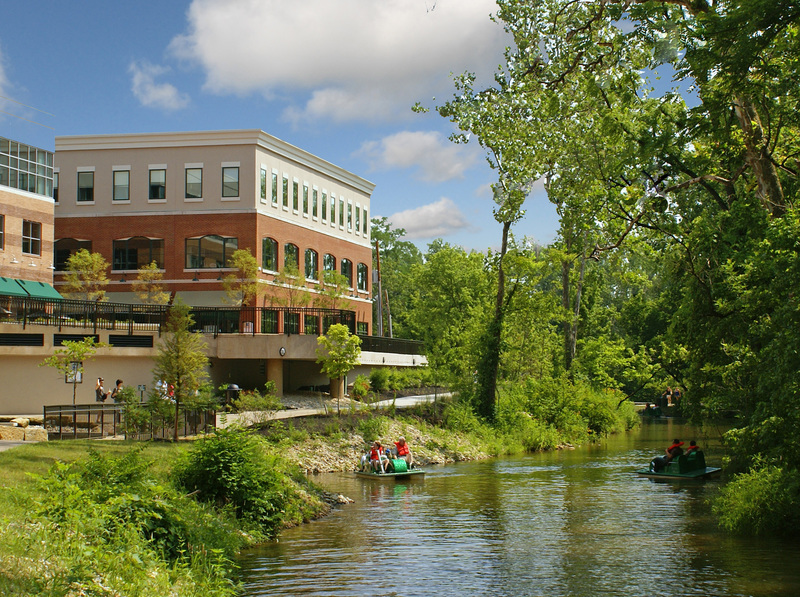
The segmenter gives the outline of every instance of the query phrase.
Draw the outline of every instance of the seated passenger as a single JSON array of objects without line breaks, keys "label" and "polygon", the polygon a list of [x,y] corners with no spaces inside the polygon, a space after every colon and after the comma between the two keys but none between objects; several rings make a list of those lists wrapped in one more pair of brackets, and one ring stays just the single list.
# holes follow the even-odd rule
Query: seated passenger
[{"label": "seated passenger", "polygon": [[404,459],[407,464],[410,470],[413,466],[413,456],[410,451],[410,449],[404,437],[400,437],[398,441],[395,444],[395,452],[398,458]]},{"label": "seated passenger", "polygon": [[369,454],[370,465],[375,472],[386,472],[387,466],[390,460],[385,453],[379,441],[376,440],[373,444]]},{"label": "seated passenger", "polygon": [[695,440],[691,440],[689,446],[685,452],[688,457],[691,454],[695,453],[700,449],[697,445]]},{"label": "seated passenger", "polygon": [[683,453],[683,449],[680,447],[685,443],[676,438],[672,445],[666,449],[664,456],[654,458],[651,462],[651,470],[658,472],[664,469],[672,460],[677,458]]}]

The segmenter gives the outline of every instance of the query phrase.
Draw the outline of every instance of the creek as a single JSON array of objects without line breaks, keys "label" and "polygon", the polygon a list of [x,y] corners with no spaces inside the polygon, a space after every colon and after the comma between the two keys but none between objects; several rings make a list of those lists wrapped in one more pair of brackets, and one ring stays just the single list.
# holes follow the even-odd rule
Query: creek
[{"label": "creek", "polygon": [[281,533],[280,540],[243,553],[238,561],[245,595],[396,596],[452,595],[465,596],[579,596],[602,595],[648,596],[702,595],[707,596],[800,596],[800,541],[733,537],[718,528],[708,501],[726,480],[694,481],[654,481],[634,475],[675,438],[699,440],[710,466],[719,466],[722,454],[716,442],[720,428],[694,429],[674,419],[646,421],[639,430],[581,448],[428,468],[425,478],[406,481],[365,480],[346,473],[317,475],[313,480],[329,490],[353,498],[355,503],[342,506],[325,518]]}]

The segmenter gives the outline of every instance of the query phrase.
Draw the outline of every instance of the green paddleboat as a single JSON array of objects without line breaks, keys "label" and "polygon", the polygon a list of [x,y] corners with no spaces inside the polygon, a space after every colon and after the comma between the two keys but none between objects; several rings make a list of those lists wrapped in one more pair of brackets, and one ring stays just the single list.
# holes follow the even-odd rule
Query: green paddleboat
[{"label": "green paddleboat", "polygon": [[664,468],[659,470],[655,470],[651,462],[649,468],[636,471],[639,476],[654,479],[705,479],[720,475],[722,469],[717,467],[710,467],[706,466],[705,458],[702,451],[697,451],[688,455],[683,454],[671,462]]},{"label": "green paddleboat", "polygon": [[415,477],[421,478],[426,472],[416,468],[409,469],[404,459],[393,459],[392,464],[393,470],[390,472],[381,472],[356,470],[355,475],[362,478],[381,479],[393,479]]}]

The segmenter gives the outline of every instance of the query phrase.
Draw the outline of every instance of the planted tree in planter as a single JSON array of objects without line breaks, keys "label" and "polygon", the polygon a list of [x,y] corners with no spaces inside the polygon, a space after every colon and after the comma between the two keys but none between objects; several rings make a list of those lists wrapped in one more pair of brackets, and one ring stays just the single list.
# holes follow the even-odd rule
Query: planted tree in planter
[{"label": "planted tree in planter", "polygon": [[347,327],[341,324],[333,324],[325,335],[318,337],[317,361],[321,366],[322,372],[330,376],[331,396],[337,398],[337,414],[340,414],[339,401],[344,392],[343,385],[344,378],[347,373],[360,363],[361,346],[361,340],[357,335],[352,335]]}]

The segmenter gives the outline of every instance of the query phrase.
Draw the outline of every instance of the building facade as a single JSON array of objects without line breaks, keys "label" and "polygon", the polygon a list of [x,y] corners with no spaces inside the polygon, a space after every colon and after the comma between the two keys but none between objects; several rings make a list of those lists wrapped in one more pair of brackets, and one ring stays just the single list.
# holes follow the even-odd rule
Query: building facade
[{"label": "building facade", "polygon": [[[155,262],[162,273],[165,287],[193,306],[216,306],[226,304],[221,279],[231,271],[229,259],[236,249],[249,249],[259,263],[259,280],[264,291],[256,306],[269,306],[299,287],[311,297],[311,305],[321,305],[323,271],[338,271],[348,280],[344,294],[349,306],[356,313],[358,332],[371,334],[372,309],[371,290],[370,198],[375,184],[259,130],[55,137],[55,227],[54,260],[56,289],[64,286],[63,271],[69,255],[81,248],[102,254],[111,265],[107,291],[110,302],[137,302],[132,286],[140,267]],[[289,286],[277,274],[288,264],[295,264],[301,275]]]},{"label": "building facade", "polygon": [[0,290],[8,295],[58,297],[52,288],[54,262],[53,245],[54,219],[53,180],[54,176],[54,153],[0,136]]}]

